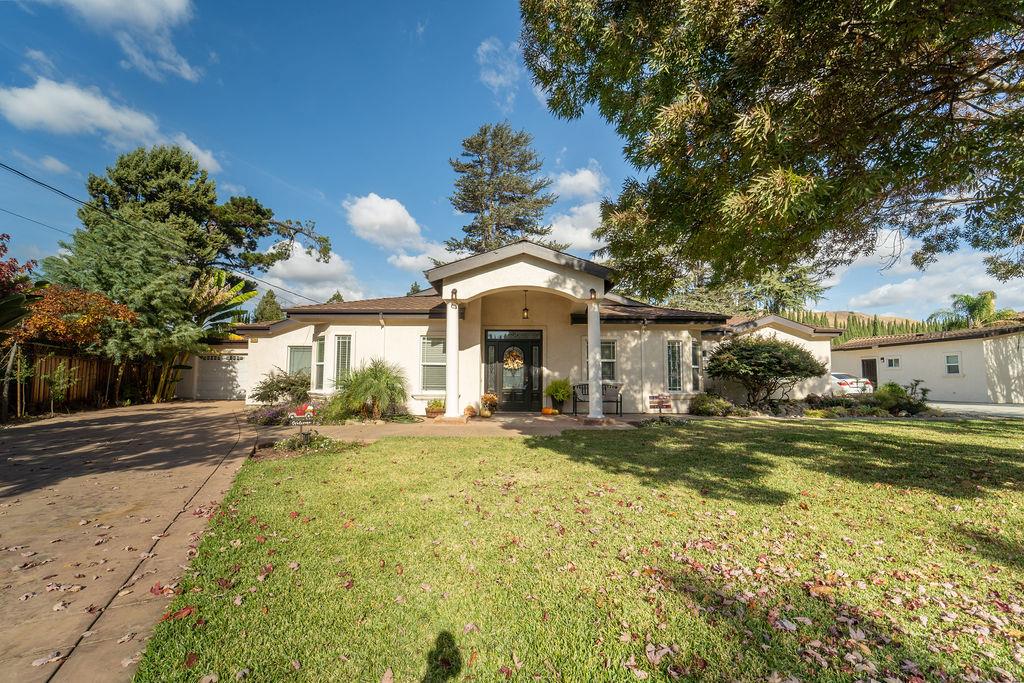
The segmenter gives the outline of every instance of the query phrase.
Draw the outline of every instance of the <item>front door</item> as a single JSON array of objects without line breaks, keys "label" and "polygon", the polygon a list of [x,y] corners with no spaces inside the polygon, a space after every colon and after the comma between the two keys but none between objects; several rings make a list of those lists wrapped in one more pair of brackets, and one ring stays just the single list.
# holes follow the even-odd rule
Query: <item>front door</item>
[{"label": "front door", "polygon": [[542,358],[542,333],[538,330],[488,330],[485,336],[485,391],[498,396],[498,409],[504,411],[539,411],[542,405],[541,380]]},{"label": "front door", "polygon": [[862,369],[862,377],[863,377],[871,381],[873,386],[878,387],[877,360],[873,358],[870,359],[861,359]]}]

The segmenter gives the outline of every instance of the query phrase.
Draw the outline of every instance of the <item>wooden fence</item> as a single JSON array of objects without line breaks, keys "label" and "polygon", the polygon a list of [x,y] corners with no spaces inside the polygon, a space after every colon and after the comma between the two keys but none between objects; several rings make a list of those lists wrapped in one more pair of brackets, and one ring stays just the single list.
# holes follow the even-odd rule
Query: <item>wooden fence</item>
[{"label": "wooden fence", "polygon": [[31,378],[22,389],[26,391],[26,402],[30,405],[41,405],[49,402],[50,393],[44,378],[58,368],[61,363],[66,363],[69,372],[73,373],[74,382],[68,391],[67,403],[100,403],[107,392],[108,381],[112,387],[116,370],[109,360],[92,356],[78,356],[51,354],[45,354],[30,360],[35,368]]}]

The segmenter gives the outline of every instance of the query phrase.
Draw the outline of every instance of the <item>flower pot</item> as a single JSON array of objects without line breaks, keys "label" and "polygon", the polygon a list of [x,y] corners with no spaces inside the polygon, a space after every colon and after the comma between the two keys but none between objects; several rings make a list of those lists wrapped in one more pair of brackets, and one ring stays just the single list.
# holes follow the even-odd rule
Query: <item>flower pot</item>
[{"label": "flower pot", "polygon": [[479,412],[479,416],[482,418],[488,418],[492,416],[492,411],[488,408],[482,407]]},{"label": "flower pot", "polygon": [[426,411],[426,416],[429,418],[435,418],[444,415],[444,408],[439,409],[435,408],[428,408]]}]

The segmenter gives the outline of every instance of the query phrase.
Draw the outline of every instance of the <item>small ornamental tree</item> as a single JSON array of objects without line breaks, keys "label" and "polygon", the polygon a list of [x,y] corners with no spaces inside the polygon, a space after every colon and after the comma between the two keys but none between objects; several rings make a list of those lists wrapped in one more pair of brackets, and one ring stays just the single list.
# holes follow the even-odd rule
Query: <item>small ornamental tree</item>
[{"label": "small ornamental tree", "polygon": [[742,337],[725,343],[715,351],[708,362],[707,371],[710,376],[722,380],[732,380],[743,386],[747,395],[747,404],[761,407],[779,392],[784,399],[797,382],[824,374],[827,368],[806,349],[794,343],[770,338]]},{"label": "small ornamental tree", "polygon": [[126,306],[111,301],[105,294],[54,284],[43,289],[41,298],[31,304],[29,314],[15,331],[13,335],[16,341],[43,341],[77,349],[83,349],[96,346],[103,342],[109,330],[109,325],[115,322],[130,324],[135,322],[137,315]]}]

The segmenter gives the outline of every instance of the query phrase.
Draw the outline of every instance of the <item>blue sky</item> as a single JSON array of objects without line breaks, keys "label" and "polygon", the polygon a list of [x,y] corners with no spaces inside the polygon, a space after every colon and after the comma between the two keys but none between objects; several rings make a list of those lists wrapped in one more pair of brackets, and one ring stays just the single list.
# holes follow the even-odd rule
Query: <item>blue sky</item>
[{"label": "blue sky", "polygon": [[[612,196],[632,169],[622,160],[621,139],[596,113],[574,121],[562,121],[549,114],[535,93],[518,51],[519,16],[516,2],[429,2],[323,3],[319,5],[217,1],[197,5],[187,0],[24,0],[0,4],[0,159],[82,197],[88,172],[100,172],[128,148],[172,141],[190,148],[217,180],[221,196],[243,192],[257,197],[281,218],[311,219],[332,239],[334,256],[326,265],[298,253],[265,276],[267,280],[320,300],[339,288],[348,298],[403,294],[446,237],[457,234],[465,221],[448,203],[454,177],[447,161],[482,123],[505,120],[530,133],[561,198],[547,216],[558,234],[584,256],[597,245],[591,237],[601,196]],[[950,292],[996,288],[1001,304],[1024,308],[1024,284],[999,285],[984,274],[980,255],[964,251],[944,258],[925,274],[902,262],[882,271],[882,257],[864,258],[836,277],[822,308],[847,308],[920,317],[943,305]],[[0,177],[0,207],[69,230],[77,226],[73,205],[4,173]],[[0,213],[0,231],[12,234],[11,253],[22,259],[54,254],[61,235]]]}]

